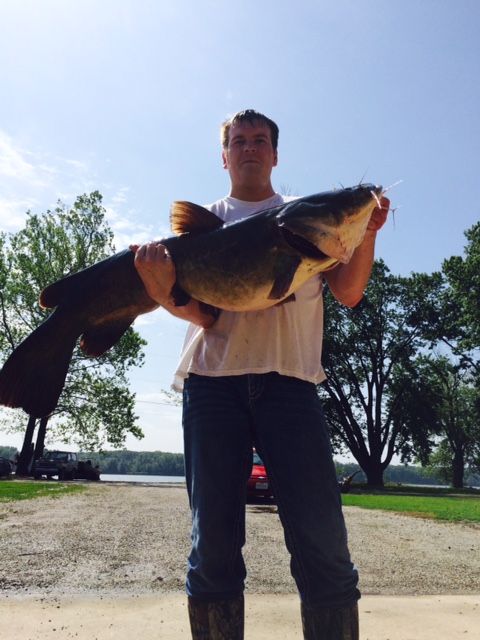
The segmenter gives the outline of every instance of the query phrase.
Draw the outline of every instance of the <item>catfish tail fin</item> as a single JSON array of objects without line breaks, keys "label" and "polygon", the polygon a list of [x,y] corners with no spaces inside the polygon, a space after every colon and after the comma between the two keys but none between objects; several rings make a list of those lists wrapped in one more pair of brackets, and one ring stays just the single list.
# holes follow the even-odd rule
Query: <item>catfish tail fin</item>
[{"label": "catfish tail fin", "polygon": [[68,323],[63,322],[61,313],[55,311],[25,339],[19,345],[11,354],[0,371],[0,404],[15,408],[21,408],[28,414],[38,418],[48,416],[55,408],[64,385],[78,333],[73,331]]}]

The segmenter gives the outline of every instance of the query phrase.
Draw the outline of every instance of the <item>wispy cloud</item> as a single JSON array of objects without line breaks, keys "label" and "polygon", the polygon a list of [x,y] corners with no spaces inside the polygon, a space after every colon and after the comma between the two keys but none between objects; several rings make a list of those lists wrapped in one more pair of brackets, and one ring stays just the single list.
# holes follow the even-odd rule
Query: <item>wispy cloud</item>
[{"label": "wispy cloud", "polygon": [[72,203],[79,194],[99,189],[104,193],[105,198],[104,203],[107,219],[113,231],[117,248],[122,249],[132,242],[142,243],[152,239],[154,232],[150,226],[138,223],[140,215],[129,203],[130,190],[128,186],[118,186],[107,184],[98,177],[94,161],[66,157],[41,150],[30,149],[0,129],[0,230],[16,231],[24,224],[26,211],[31,209],[35,212],[54,207],[58,199],[68,205]]},{"label": "wispy cloud", "polygon": [[44,188],[50,185],[56,173],[55,169],[31,152],[23,148],[4,132],[0,130],[0,179],[5,179],[13,180],[18,183],[27,183],[34,187]]},{"label": "wispy cloud", "polygon": [[21,227],[25,219],[26,210],[51,207],[60,199],[68,201],[83,191],[88,181],[88,166],[82,161],[53,155],[44,151],[26,148],[25,144],[15,139],[4,131],[0,130],[0,229],[14,231]]},{"label": "wispy cloud", "polygon": [[106,211],[106,215],[108,222],[114,233],[114,239],[116,248],[120,250],[127,247],[131,244],[142,244],[153,239],[154,232],[152,226],[137,222],[141,216],[138,211],[128,203],[129,187],[120,187],[113,195],[108,198],[104,204]]},{"label": "wispy cloud", "polygon": [[9,231],[14,231],[21,227],[25,220],[25,212],[36,207],[37,201],[33,198],[26,198],[22,199],[8,198],[0,196],[0,230]]},{"label": "wispy cloud", "polygon": [[112,203],[116,205],[120,204],[124,204],[127,200],[127,196],[129,191],[129,187],[122,187],[113,195],[111,199]]}]

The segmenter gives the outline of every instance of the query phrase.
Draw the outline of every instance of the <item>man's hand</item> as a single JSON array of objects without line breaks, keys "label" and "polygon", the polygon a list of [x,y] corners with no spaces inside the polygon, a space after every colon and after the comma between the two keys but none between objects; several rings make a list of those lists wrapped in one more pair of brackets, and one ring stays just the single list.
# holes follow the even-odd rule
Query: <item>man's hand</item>
[{"label": "man's hand", "polygon": [[173,315],[198,325],[206,329],[210,328],[215,322],[219,314],[219,310],[200,303],[194,299],[190,299],[188,303],[182,306],[176,306],[171,294],[176,280],[176,272],[173,260],[166,247],[159,242],[152,242],[142,245],[130,245],[129,249],[135,253],[135,259],[134,264],[149,296]]},{"label": "man's hand", "polygon": [[173,304],[171,293],[176,280],[176,272],[174,263],[166,247],[158,242],[152,242],[142,245],[130,245],[130,249],[135,253],[135,259],[134,264],[149,296],[161,305],[169,307]]},{"label": "man's hand", "polygon": [[373,211],[369,222],[367,228],[368,230],[377,232],[383,226],[387,219],[388,213],[390,206],[390,201],[387,197],[383,196],[380,199],[380,207],[377,206]]}]

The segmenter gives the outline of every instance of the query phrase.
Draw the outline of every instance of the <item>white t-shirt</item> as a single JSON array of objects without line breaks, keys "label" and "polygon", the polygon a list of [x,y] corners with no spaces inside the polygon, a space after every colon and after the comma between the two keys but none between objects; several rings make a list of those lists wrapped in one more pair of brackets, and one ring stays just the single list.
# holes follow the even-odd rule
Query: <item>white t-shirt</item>
[{"label": "white t-shirt", "polygon": [[[196,325],[190,324],[187,330],[180,361],[174,379],[172,388],[180,392],[183,387],[183,380],[191,373],[209,376],[223,376],[275,372],[315,383],[322,382],[326,378],[321,362],[323,330],[323,303],[321,274],[310,279],[295,292],[295,301],[291,301],[259,311],[241,312],[222,311],[213,326],[206,330]],[[291,197],[276,194],[270,198],[259,202],[246,202],[228,196],[206,207],[227,223],[295,199]]]}]

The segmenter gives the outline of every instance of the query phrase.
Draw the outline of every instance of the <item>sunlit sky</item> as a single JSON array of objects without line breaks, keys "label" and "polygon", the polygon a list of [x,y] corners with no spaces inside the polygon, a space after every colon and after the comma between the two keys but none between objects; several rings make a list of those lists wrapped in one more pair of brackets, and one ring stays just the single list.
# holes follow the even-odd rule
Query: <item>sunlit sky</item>
[{"label": "sunlit sky", "polygon": [[[273,118],[280,126],[279,163],[272,178],[276,189],[303,195],[364,180],[385,185],[403,181],[389,192],[396,211],[378,237],[377,252],[395,274],[438,270],[444,258],[464,253],[464,231],[480,219],[480,118],[480,3],[476,0],[298,0],[245,0],[241,3],[200,0],[0,0],[0,228],[11,233],[22,227],[28,208],[37,214],[54,207],[58,198],[70,205],[79,193],[101,191],[119,251],[129,244],[169,235],[168,217],[170,202],[178,199],[207,204],[228,193],[228,177],[220,163],[219,124],[241,108],[256,108]],[[166,405],[162,391],[169,388],[187,325],[160,310],[136,322],[136,327],[148,341],[145,366],[131,373],[131,386],[136,393],[138,421],[147,436],[141,441],[127,439],[128,449],[182,451],[180,408]],[[0,434],[0,444],[20,446],[22,436]]]}]

